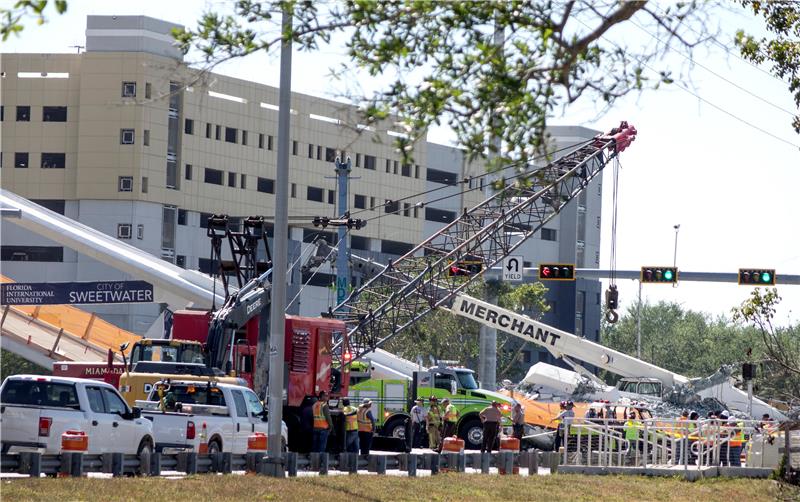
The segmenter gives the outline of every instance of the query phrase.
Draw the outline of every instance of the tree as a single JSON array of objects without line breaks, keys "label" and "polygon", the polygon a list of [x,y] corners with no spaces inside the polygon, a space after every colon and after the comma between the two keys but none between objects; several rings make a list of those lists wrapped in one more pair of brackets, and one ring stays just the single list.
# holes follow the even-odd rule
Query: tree
[{"label": "tree", "polygon": [[[480,324],[444,310],[436,310],[412,327],[389,340],[382,348],[403,357],[414,361],[420,356],[426,365],[428,357],[444,360],[456,360],[468,367],[477,367],[479,352],[479,334]],[[486,283],[479,282],[468,287],[466,294],[477,297],[483,297],[488,287],[490,293],[498,296],[498,304],[503,307],[522,312],[537,318],[549,310],[544,297],[547,290],[540,282],[512,286],[507,283],[493,281]],[[524,375],[524,370],[518,366],[523,350],[529,344],[516,337],[498,331],[497,338],[498,345],[497,356],[498,379],[509,378],[516,381]]]},{"label": "tree", "polygon": [[34,16],[37,20],[37,24],[41,25],[45,23],[47,19],[45,15],[48,5],[53,5],[57,14],[64,14],[67,9],[67,0],[54,0],[52,3],[47,0],[19,0],[15,2],[11,8],[0,8],[0,35],[3,41],[7,40],[11,34],[18,35],[24,29],[23,20],[25,17]]},{"label": "tree", "polygon": [[[800,4],[796,2],[780,1],[770,1],[742,0],[741,5],[752,10],[755,15],[763,17],[767,28],[774,36],[770,38],[764,37],[758,38],[741,30],[737,32],[735,42],[744,58],[756,64],[771,62],[773,75],[788,82],[790,90],[793,94],[796,105],[800,108]],[[800,112],[794,118],[792,124],[796,132],[800,135]]]},{"label": "tree", "polygon": [[[432,2],[352,0],[323,4],[315,2],[239,0],[232,16],[206,12],[196,27],[175,34],[185,51],[198,48],[209,65],[276,47],[284,37],[290,37],[303,50],[314,50],[337,34],[347,35],[347,53],[352,63],[334,73],[341,77],[354,67],[373,77],[390,78],[391,82],[371,96],[351,95],[369,123],[402,128],[408,136],[395,138],[397,148],[405,155],[410,155],[414,143],[424,138],[428,127],[445,123],[455,132],[459,144],[475,158],[497,150],[493,138],[499,138],[503,144],[496,166],[512,161],[526,162],[546,149],[545,125],[553,110],[584,98],[609,105],[630,92],[672,81],[667,69],[648,77],[645,70],[674,43],[689,49],[705,40],[707,10],[696,2],[676,3],[660,11],[644,1],[572,0],[563,2],[505,1],[464,1]],[[634,18],[664,43],[644,48],[606,40],[613,30]],[[274,18],[285,9],[293,14],[294,26],[290,34],[281,32]],[[503,41],[494,36],[502,31]]]},{"label": "tree", "polygon": [[0,382],[10,375],[21,374],[34,374],[49,375],[51,371],[27,360],[13,353],[3,349],[0,353]]}]

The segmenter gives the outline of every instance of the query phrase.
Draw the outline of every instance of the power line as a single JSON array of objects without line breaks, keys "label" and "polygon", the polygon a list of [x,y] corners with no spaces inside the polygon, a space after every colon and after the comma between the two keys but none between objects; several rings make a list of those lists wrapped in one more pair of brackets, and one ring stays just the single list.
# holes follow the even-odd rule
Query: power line
[{"label": "power line", "polygon": [[649,32],[644,28],[642,26],[631,20],[631,23],[639,29],[664,45],[668,49],[678,54],[691,63],[696,65],[731,85],[759,100],[769,105],[794,117],[795,113],[784,108],[779,105],[773,103],[719,74],[690,57],[666,43],[659,37]]}]

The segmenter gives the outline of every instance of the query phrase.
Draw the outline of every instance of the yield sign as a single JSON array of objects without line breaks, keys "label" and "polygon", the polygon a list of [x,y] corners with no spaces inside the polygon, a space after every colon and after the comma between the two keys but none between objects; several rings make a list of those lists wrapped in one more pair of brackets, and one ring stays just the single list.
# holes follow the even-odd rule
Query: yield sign
[{"label": "yield sign", "polygon": [[519,255],[511,255],[513,256],[508,256],[503,260],[502,269],[502,277],[504,281],[508,281],[517,282],[522,281],[523,256]]}]

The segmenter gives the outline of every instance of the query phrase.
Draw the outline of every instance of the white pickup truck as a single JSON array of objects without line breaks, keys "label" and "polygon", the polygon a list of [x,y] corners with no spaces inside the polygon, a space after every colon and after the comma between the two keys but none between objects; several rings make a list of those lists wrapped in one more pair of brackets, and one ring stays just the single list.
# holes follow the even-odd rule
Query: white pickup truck
[{"label": "white pickup truck", "polygon": [[[135,405],[142,408],[143,417],[152,421],[158,450],[163,452],[188,451],[215,453],[219,452],[246,453],[248,437],[255,432],[267,433],[268,425],[265,410],[257,395],[247,387],[230,384],[167,380],[155,383],[147,401],[137,400]],[[287,436],[286,425],[282,423],[282,449],[286,446]]]},{"label": "white pickup truck", "polygon": [[31,375],[14,375],[6,378],[0,389],[0,440],[3,452],[28,451],[51,454],[61,452],[61,435],[68,430],[83,431],[88,437],[88,454],[103,453],[148,454],[155,449],[152,423],[141,417],[141,410],[129,407],[114,387],[105,383],[88,379]]}]

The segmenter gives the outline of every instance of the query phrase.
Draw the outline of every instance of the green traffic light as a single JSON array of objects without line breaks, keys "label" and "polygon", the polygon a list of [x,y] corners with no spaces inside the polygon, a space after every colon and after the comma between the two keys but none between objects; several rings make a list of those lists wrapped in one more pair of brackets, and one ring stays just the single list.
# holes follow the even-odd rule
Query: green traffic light
[{"label": "green traffic light", "polygon": [[667,281],[672,281],[673,277],[673,272],[670,270],[668,269],[664,271],[664,279]]},{"label": "green traffic light", "polygon": [[762,272],[761,277],[761,281],[764,283],[770,283],[771,281],[771,276],[769,272]]}]

